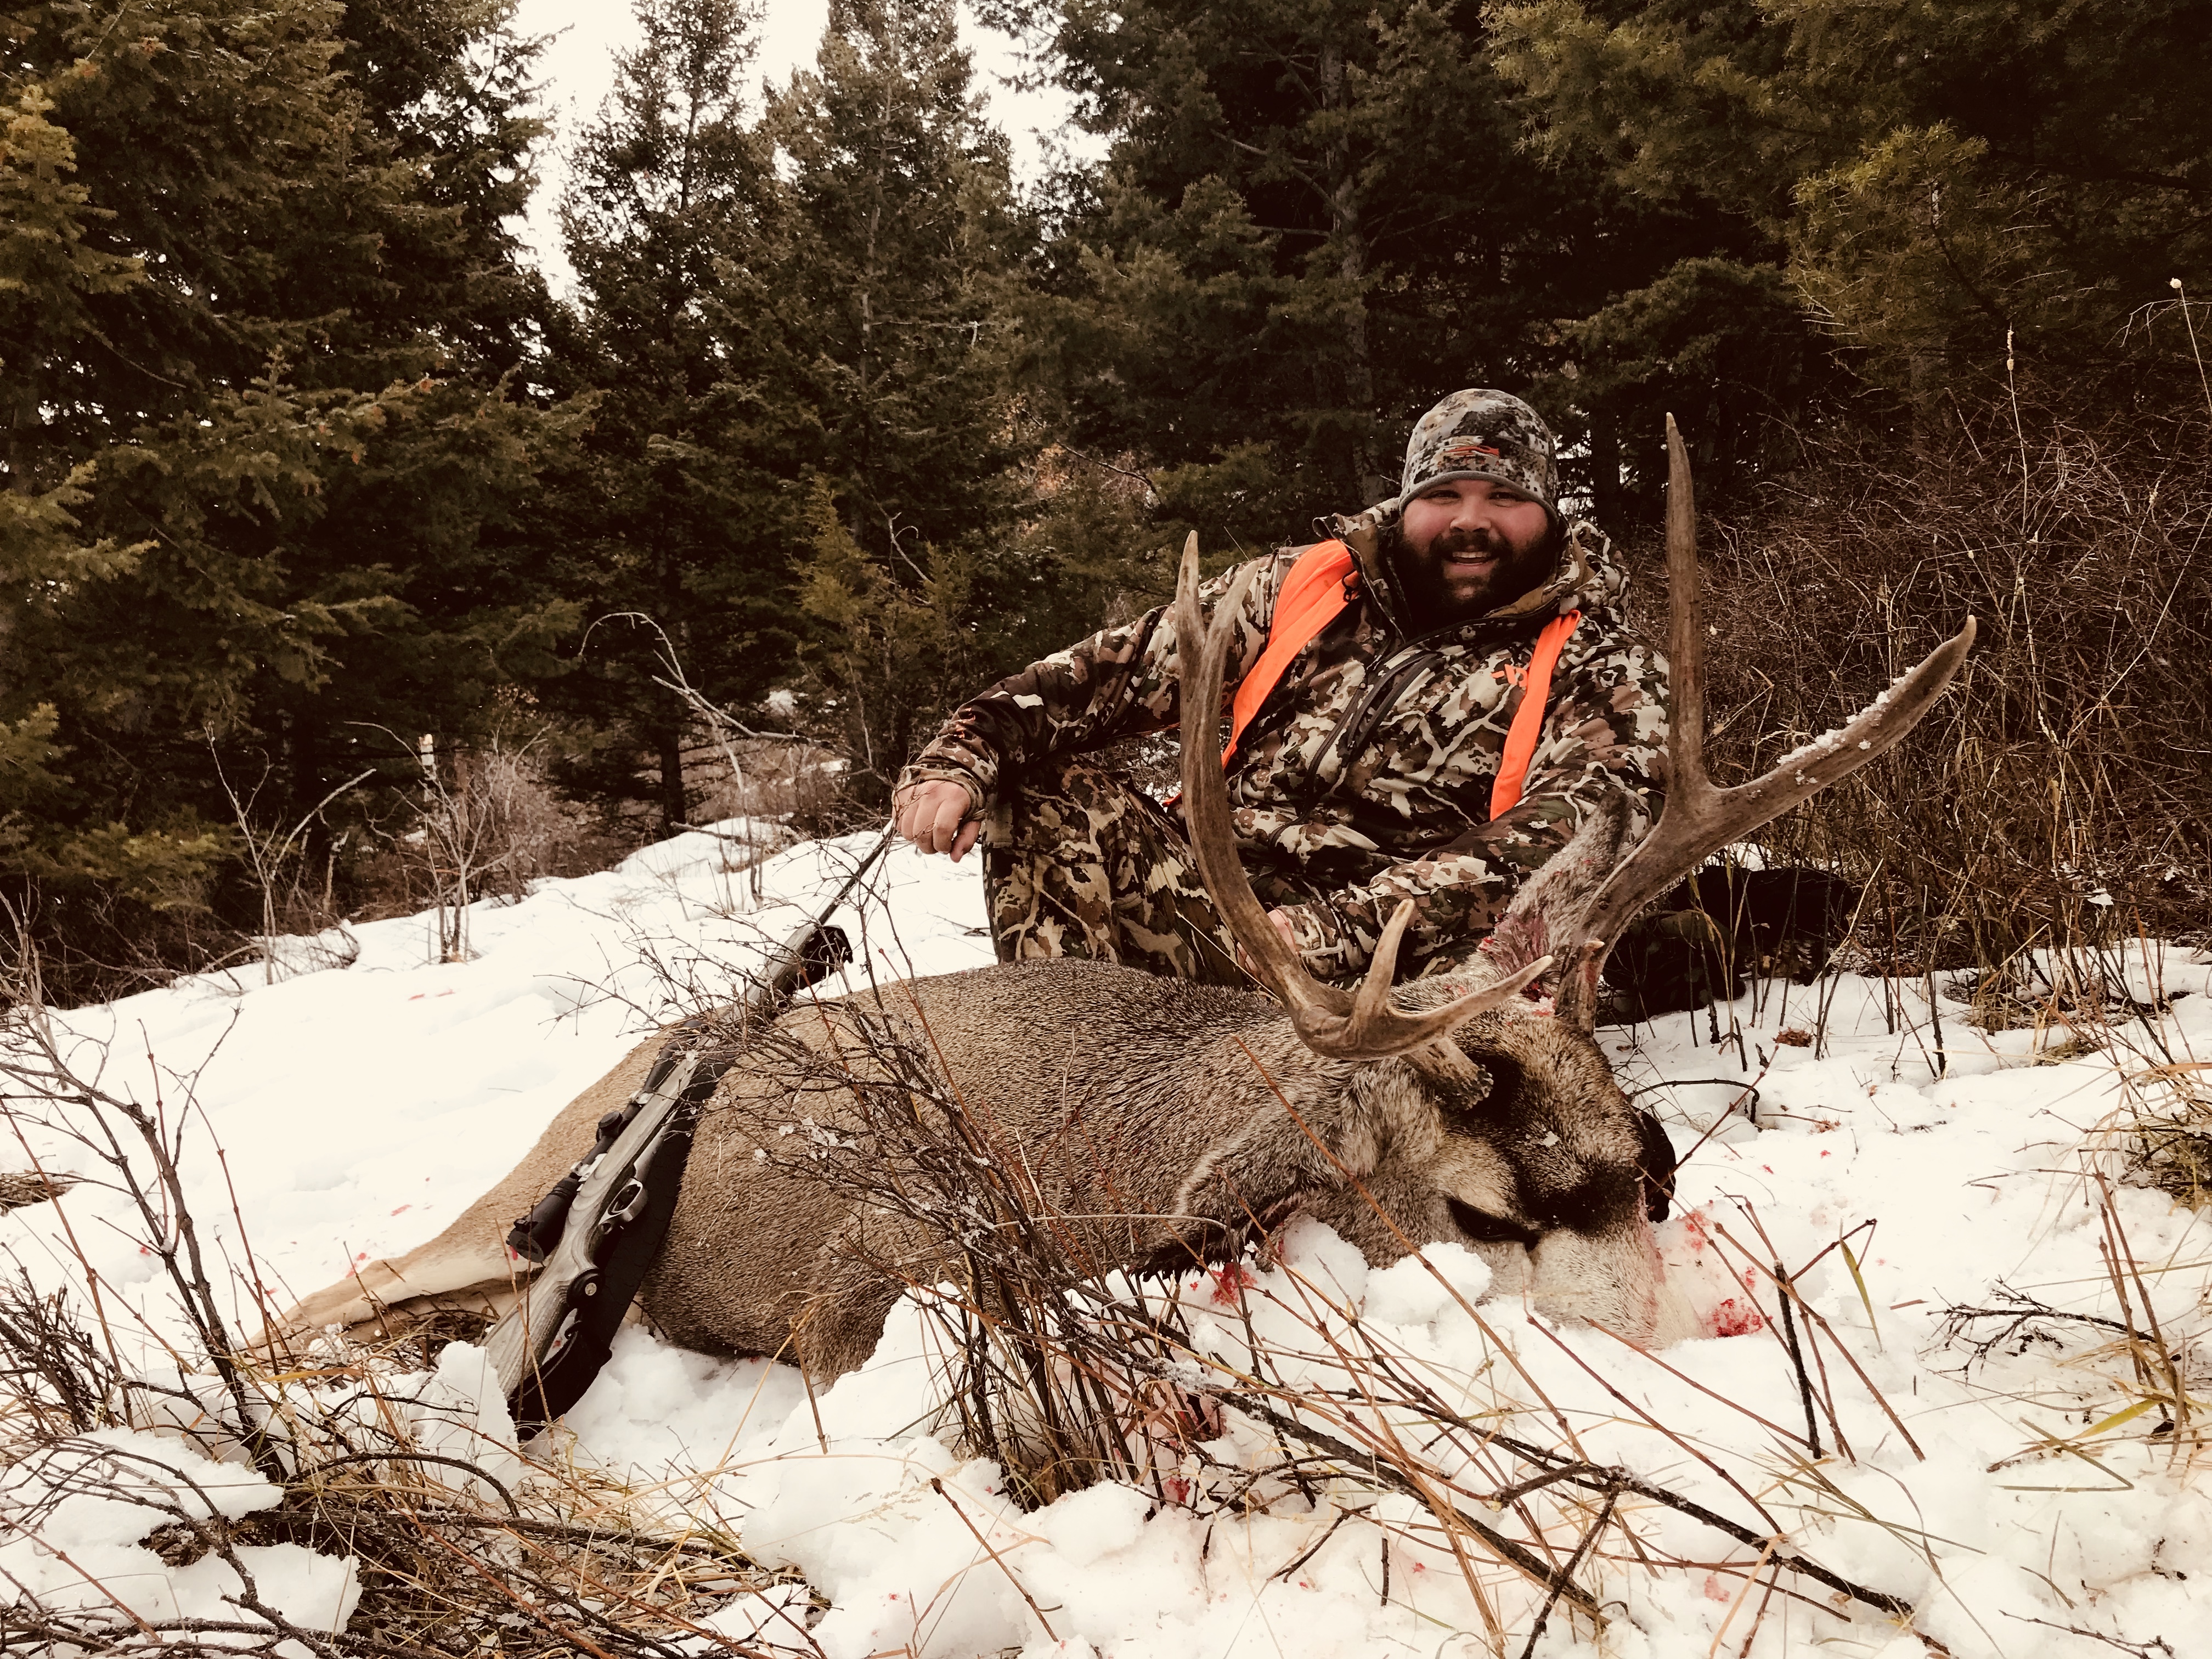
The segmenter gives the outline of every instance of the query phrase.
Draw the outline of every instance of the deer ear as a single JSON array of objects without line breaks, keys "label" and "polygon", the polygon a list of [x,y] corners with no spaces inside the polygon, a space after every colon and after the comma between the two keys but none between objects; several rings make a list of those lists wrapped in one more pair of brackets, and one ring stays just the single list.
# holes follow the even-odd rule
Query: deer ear
[{"label": "deer ear", "polygon": [[1547,955],[1554,957],[1562,972],[1586,940],[1584,921],[1599,892],[1621,860],[1630,811],[1628,800],[1617,790],[1602,796],[1565,847],[1522,885],[1490,936],[1486,955],[1502,976],[1510,976]]}]

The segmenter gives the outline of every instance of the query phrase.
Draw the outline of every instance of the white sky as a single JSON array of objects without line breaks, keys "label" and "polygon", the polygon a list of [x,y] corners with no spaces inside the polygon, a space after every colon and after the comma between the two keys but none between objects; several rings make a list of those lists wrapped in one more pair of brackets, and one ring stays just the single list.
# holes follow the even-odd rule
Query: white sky
[{"label": "white sky", "polygon": [[[523,35],[556,36],[538,59],[545,109],[556,123],[555,143],[538,160],[540,182],[528,216],[526,236],[556,292],[567,293],[574,278],[560,248],[555,208],[565,183],[567,141],[593,116],[612,85],[612,52],[635,45],[638,34],[628,0],[519,0],[514,27]],[[1066,99],[1055,90],[1017,94],[1002,83],[1020,67],[1007,38],[978,27],[964,5],[960,11],[963,40],[975,54],[977,88],[988,96],[991,117],[1012,138],[1018,176],[1034,179],[1042,167],[1043,140],[1066,141]],[[827,18],[828,0],[767,0],[760,46],[745,102],[757,112],[760,80],[782,85],[795,66],[811,66]],[[1093,148],[1086,139],[1079,147],[1086,154]]]}]

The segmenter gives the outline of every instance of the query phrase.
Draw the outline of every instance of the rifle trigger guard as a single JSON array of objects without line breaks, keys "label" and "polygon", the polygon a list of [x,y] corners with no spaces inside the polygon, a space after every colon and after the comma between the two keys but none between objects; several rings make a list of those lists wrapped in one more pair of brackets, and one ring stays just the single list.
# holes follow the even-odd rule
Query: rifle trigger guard
[{"label": "rifle trigger guard", "polygon": [[603,1228],[606,1236],[635,1220],[643,1209],[647,1195],[643,1184],[632,1175],[611,1198],[603,1214]]}]

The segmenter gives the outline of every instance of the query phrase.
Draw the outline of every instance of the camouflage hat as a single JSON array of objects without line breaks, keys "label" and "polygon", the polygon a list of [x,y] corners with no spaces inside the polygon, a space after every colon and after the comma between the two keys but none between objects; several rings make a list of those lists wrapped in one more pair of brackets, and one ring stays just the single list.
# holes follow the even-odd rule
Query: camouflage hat
[{"label": "camouflage hat", "polygon": [[1519,398],[1497,390],[1472,388],[1452,392],[1431,409],[1415,426],[1407,447],[1397,504],[1401,507],[1419,491],[1438,483],[1480,477],[1522,490],[1542,504],[1555,527],[1563,522],[1558,507],[1557,439],[1533,408]]}]

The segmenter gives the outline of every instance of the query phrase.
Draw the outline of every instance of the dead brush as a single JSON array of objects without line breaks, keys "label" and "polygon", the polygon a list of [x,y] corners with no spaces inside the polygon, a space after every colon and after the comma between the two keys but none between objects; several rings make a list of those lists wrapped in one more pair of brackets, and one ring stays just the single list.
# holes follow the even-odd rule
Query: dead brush
[{"label": "dead brush", "polygon": [[2212,1204],[2212,1083],[2207,1083],[2212,1062],[2184,1061],[2154,1068],[2138,1076],[2142,1101],[2123,1128],[2129,1142],[2126,1178],[2153,1187],[2192,1209]]},{"label": "dead brush", "polygon": [[483,902],[519,903],[539,878],[588,874],[616,863],[650,837],[611,828],[585,807],[562,798],[545,775],[544,732],[503,728],[477,745],[441,744],[429,733],[412,743],[377,727],[393,747],[386,760],[398,770],[380,814],[350,829],[331,855],[331,886],[351,915],[368,920],[432,912],[428,945],[432,961],[466,960],[471,906]]},{"label": "dead brush", "polygon": [[759,865],[789,841],[794,826],[824,829],[846,817],[840,789],[847,763],[810,737],[793,732],[758,730],[704,694],[689,681],[673,642],[650,617],[632,615],[628,619],[651,627],[659,640],[659,673],[653,682],[682,701],[690,728],[704,741],[689,745],[678,763],[688,765],[690,754],[702,750],[721,763],[722,774],[692,809],[692,828],[730,819],[743,820],[736,833],[717,831],[732,843],[730,867],[746,873],[747,897],[757,906],[762,899]]},{"label": "dead brush", "polygon": [[1765,508],[1709,538],[1711,579],[1735,602],[1713,619],[1711,702],[1733,713],[1708,740],[1714,769],[1752,774],[1857,707],[1966,611],[1989,625],[1958,681],[1920,728],[1911,757],[1888,757],[1769,828],[1760,839],[1781,859],[1839,871],[1869,884],[1861,943],[1909,971],[1997,969],[2032,951],[2190,936],[2212,911],[2211,683],[2201,668],[2212,649],[2212,567],[2198,555],[2212,519],[2212,429],[2197,415],[2130,414],[2124,423],[2084,428],[2063,409],[2024,407],[2019,436],[2008,404],[1929,422],[1910,454],[1837,435],[1809,441],[1804,470],[1776,488]]},{"label": "dead brush", "polygon": [[[1990,1472],[2045,1464],[2083,1464],[2118,1486],[2129,1477],[2114,1462],[2115,1453],[2132,1450],[2150,1464],[2185,1471],[2197,1467],[2207,1448],[2207,1381],[2203,1349],[2208,1332],[2202,1303],[2179,1311],[2170,1293],[2162,1315],[2152,1297],[2167,1264],[2141,1260],[2130,1240],[2094,1139],[2084,1150],[2082,1183],[2096,1204],[2104,1282],[2092,1299],[2103,1311],[2058,1307],[2038,1296],[2000,1285],[1989,1307],[1955,1305],[1944,1310],[1939,1338],[1966,1352],[1975,1370],[2022,1358],[2033,1350],[2060,1368],[2061,1384],[2021,1391],[2016,1375],[1994,1375],[1984,1382],[1991,1405],[2016,1417],[2024,1444],[1988,1467]],[[2056,1427],[2069,1414],[2081,1418],[2080,1427]]]},{"label": "dead brush", "polygon": [[[500,1652],[521,1655],[675,1655],[700,1642],[743,1654],[747,1644],[718,1643],[708,1621],[734,1601],[757,1600],[787,1580],[755,1567],[729,1536],[695,1527],[670,1531],[647,1492],[633,1492],[599,1471],[553,1463],[522,1464],[495,1446],[441,1459],[422,1451],[420,1434],[355,1431],[329,1436],[327,1451],[293,1480],[270,1530],[314,1548],[351,1553],[361,1564],[362,1598],[337,1647],[346,1653],[411,1649],[475,1652],[494,1634]],[[322,1393],[325,1434],[339,1407],[356,1411],[364,1395],[388,1411],[407,1407],[405,1375],[377,1376],[369,1360],[354,1389]],[[804,1597],[794,1613],[777,1613],[781,1595],[761,1605],[769,1639],[785,1650],[808,1651]]]},{"label": "dead brush", "polygon": [[[282,1639],[319,1659],[367,1655],[501,1653],[541,1659],[574,1655],[666,1659],[690,1651],[809,1653],[807,1598],[787,1594],[787,1577],[757,1569],[726,1536],[694,1528],[669,1531],[647,1499],[592,1473],[524,1465],[495,1441],[470,1447],[442,1402],[426,1396],[426,1375],[387,1370],[382,1356],[356,1352],[339,1362],[267,1370],[258,1358],[238,1356],[254,1391],[281,1425],[281,1501],[231,1521],[161,1489],[189,1480],[144,1438],[121,1450],[76,1439],[65,1421],[9,1419],[1,1430],[7,1464],[36,1486],[34,1502],[0,1506],[7,1533],[37,1534],[63,1503],[82,1496],[128,1501],[144,1510],[143,1544],[172,1567],[218,1555],[240,1576],[234,1618],[161,1618],[118,1602],[72,1606],[0,1592],[0,1653],[263,1652]],[[343,1630],[304,1629],[255,1589],[253,1550],[287,1543],[352,1561],[361,1594]],[[131,1383],[82,1364],[72,1386],[106,1412],[143,1426],[175,1419]],[[763,1644],[733,1640],[709,1620],[757,1601]],[[49,1319],[43,1352],[89,1359],[101,1345],[82,1329],[58,1336]],[[20,1365],[15,1325],[0,1322],[0,1364]],[[206,1448],[225,1438],[204,1419],[194,1436]]]},{"label": "dead brush", "polygon": [[[193,1214],[181,1172],[192,1158],[221,1161],[184,1079],[155,1069],[149,1099],[118,1075],[104,1047],[76,1040],[36,997],[35,953],[23,947],[0,1021],[0,1092],[10,1135],[48,1189],[72,1288],[50,1289],[19,1268],[0,1290],[0,1546],[27,1538],[66,1567],[68,1547],[46,1540],[75,1498],[136,1506],[141,1544],[171,1569],[219,1559],[231,1572],[220,1616],[164,1613],[141,1567],[111,1586],[82,1571],[45,1589],[0,1579],[0,1655],[264,1653],[327,1659],[498,1653],[526,1658],[667,1659],[696,1652],[811,1654],[807,1596],[750,1562],[726,1534],[669,1523],[655,1495],[575,1465],[524,1463],[513,1451],[496,1388],[462,1363],[430,1369],[422,1343],[374,1349],[318,1341],[296,1352],[242,1337],[276,1313],[241,1232],[221,1236]],[[360,1596],[343,1629],[303,1627],[268,1587],[266,1548],[288,1543],[350,1561]],[[170,1306],[129,1302],[103,1281],[78,1241],[116,1217],[78,1218],[75,1202],[87,1192],[123,1194],[126,1230],[154,1260]],[[231,1519],[194,1484],[204,1457],[272,1483],[271,1500]],[[69,1185],[44,1170],[64,1148],[100,1171],[97,1182]],[[138,1430],[129,1442],[88,1436]]]},{"label": "dead brush", "polygon": [[[2197,1468],[2212,1443],[2212,1304],[2189,1275],[2203,1263],[2143,1255],[2130,1235],[2123,1198],[2127,1188],[2149,1188],[2191,1208],[2203,1206],[2212,1182],[2212,1095],[2203,1086],[2209,1063],[2173,1054],[2159,957],[2147,943],[2139,947],[2140,977],[2150,981],[2149,1014],[2104,1024],[2085,1018],[2075,1040],[2111,1061],[2118,1100],[2049,1171],[2055,1202],[2094,1212],[2100,1279],[2069,1284],[2060,1301],[1999,1283],[1987,1306],[1952,1305],[1943,1310],[1938,1340],[1966,1354],[1966,1380],[1979,1373],[1991,1407],[2017,1420],[2024,1443],[1989,1471],[2081,1464],[2118,1486],[2130,1479],[2115,1460],[2185,1471]],[[2016,1364],[2033,1352],[2047,1369],[2026,1388]],[[2128,1008],[2145,1006],[2121,981]]]}]

